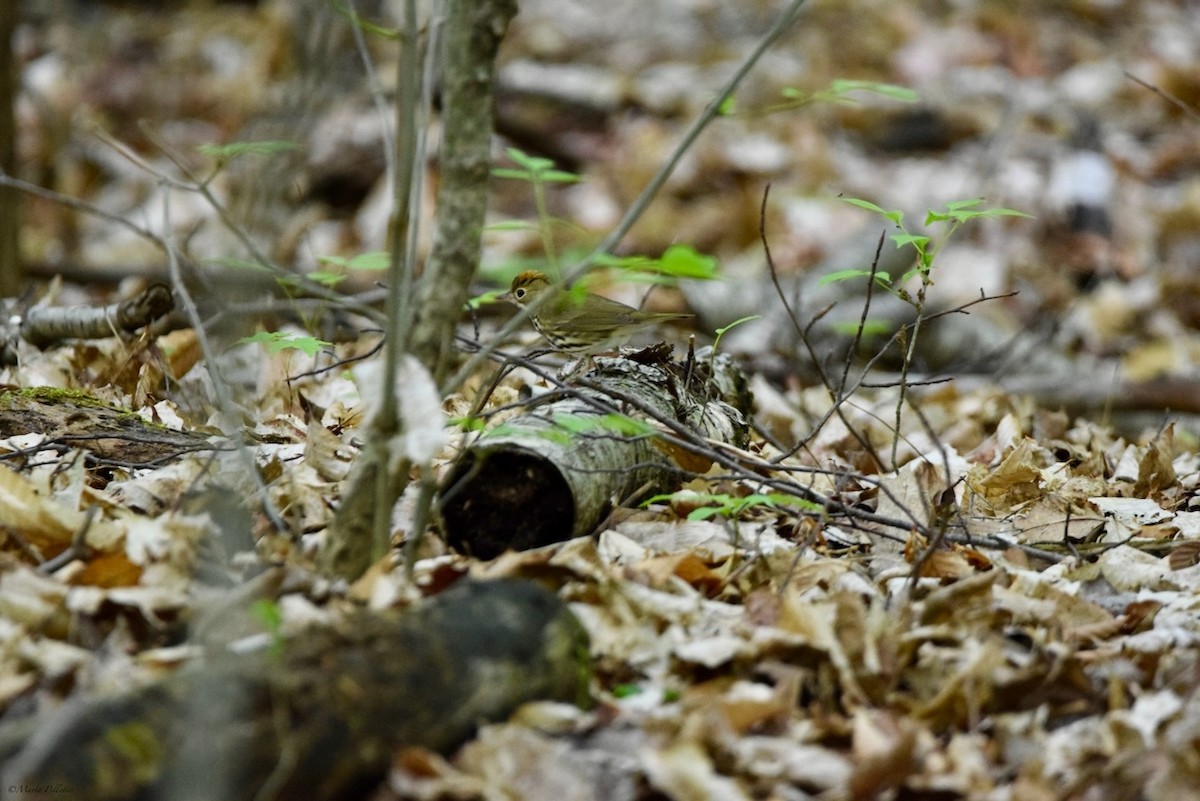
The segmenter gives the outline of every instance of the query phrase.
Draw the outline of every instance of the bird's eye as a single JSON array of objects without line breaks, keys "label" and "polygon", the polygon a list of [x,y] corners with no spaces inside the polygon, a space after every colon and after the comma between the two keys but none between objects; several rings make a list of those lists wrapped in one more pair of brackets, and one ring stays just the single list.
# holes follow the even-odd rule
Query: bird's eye
[{"label": "bird's eye", "polygon": [[524,298],[526,294],[526,290],[523,288],[515,290],[514,295],[519,299]]}]

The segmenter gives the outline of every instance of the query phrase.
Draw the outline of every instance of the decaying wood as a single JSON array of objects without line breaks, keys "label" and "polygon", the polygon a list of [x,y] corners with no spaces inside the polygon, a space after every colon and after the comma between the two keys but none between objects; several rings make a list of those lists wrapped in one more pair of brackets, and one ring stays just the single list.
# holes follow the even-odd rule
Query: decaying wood
[{"label": "decaying wood", "polygon": [[[267,642],[252,653],[228,651],[186,666],[167,680],[119,696],[72,701],[35,727],[13,724],[21,732],[36,729],[6,763],[2,779],[11,798],[42,798],[48,787],[93,801],[140,798],[187,800],[343,799],[356,797],[381,779],[397,747],[410,744],[447,751],[468,738],[479,723],[506,718],[518,705],[536,699],[585,702],[588,684],[588,636],[557,596],[526,581],[470,582],[401,617],[363,611],[330,628],[310,629],[287,641]],[[13,740],[12,727],[0,731],[0,744]]]},{"label": "decaying wood", "polygon": [[27,312],[20,326],[20,335],[27,341],[40,348],[70,338],[88,339],[103,338],[132,332],[153,322],[170,312],[174,307],[174,300],[170,289],[165,284],[157,283],[151,285],[135,297],[100,307],[81,306],[69,307],[36,307]]},{"label": "decaying wood", "polygon": [[727,358],[699,358],[690,366],[643,351],[651,358],[600,358],[586,374],[567,379],[562,390],[537,400],[521,415],[484,434],[465,454],[443,483],[441,511],[447,537],[451,546],[481,558],[491,558],[508,549],[529,549],[591,532],[617,503],[674,487],[685,470],[704,472],[709,464],[696,464],[688,450],[671,446],[659,433],[627,434],[608,426],[601,416],[615,413],[646,422],[661,432],[663,420],[681,424],[697,437],[744,447],[748,437],[749,397],[739,373]]},{"label": "decaying wood", "polygon": [[[0,393],[0,439],[30,433],[42,434],[44,438],[27,452],[26,457],[43,450],[85,450],[93,463],[141,467],[162,464],[187,453],[215,448],[210,438],[184,431],[177,431],[153,424],[132,412],[114,407],[81,393],[50,388],[33,388],[25,391]],[[9,465],[20,466],[10,455]]]}]

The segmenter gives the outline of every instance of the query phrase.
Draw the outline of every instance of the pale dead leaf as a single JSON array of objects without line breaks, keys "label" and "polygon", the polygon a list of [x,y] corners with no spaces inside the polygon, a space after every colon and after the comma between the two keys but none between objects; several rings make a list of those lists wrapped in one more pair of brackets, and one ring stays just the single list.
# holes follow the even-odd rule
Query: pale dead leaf
[{"label": "pale dead leaf", "polygon": [[795,742],[788,738],[747,735],[736,739],[734,747],[739,769],[762,780],[777,780],[822,791],[846,786],[852,776],[853,765],[850,759],[833,749]]},{"label": "pale dead leaf", "polygon": [[861,710],[854,715],[852,749],[854,769],[848,785],[853,798],[873,798],[901,785],[918,767],[916,726],[909,720],[881,710]]},{"label": "pale dead leaf", "polygon": [[740,736],[764,727],[778,728],[787,721],[795,705],[796,699],[778,691],[774,688],[757,682],[737,681],[717,699],[716,710],[725,725],[735,734]]},{"label": "pale dead leaf", "polygon": [[0,614],[12,621],[26,626],[31,630],[45,630],[55,618],[60,617],[66,608],[65,602],[68,590],[67,586],[24,565],[16,565],[0,575]]},{"label": "pale dead leaf", "polygon": [[483,726],[475,740],[465,745],[456,759],[458,768],[481,779],[486,797],[511,798],[531,801],[634,801],[636,778],[632,759],[614,761],[598,751],[580,751],[571,748],[570,741],[552,738],[518,725]]},{"label": "pale dead leaf", "polygon": [[971,500],[964,499],[964,506],[970,507],[973,502],[981,503],[986,511],[998,516],[1006,514],[1018,506],[1041,496],[1042,472],[1035,462],[1040,447],[1032,439],[1024,438],[993,469],[977,465],[971,467],[967,474],[966,483],[975,497]]},{"label": "pale dead leaf", "polygon": [[1145,498],[1122,498],[1095,497],[1087,499],[1093,504],[1109,519],[1102,542],[1123,542],[1133,537],[1136,531],[1144,526],[1170,520],[1173,515],[1153,500]]},{"label": "pale dead leaf", "polygon": [[1122,591],[1130,592],[1142,589],[1159,590],[1176,590],[1181,588],[1178,579],[1180,574],[1172,572],[1166,560],[1158,558],[1128,546],[1117,546],[1102,553],[1098,560],[1102,574],[1113,588]]},{"label": "pale dead leaf", "polygon": [[750,801],[750,796],[731,779],[717,773],[710,758],[698,742],[682,739],[662,749],[648,749],[641,754],[642,766],[651,785],[674,801]]},{"label": "pale dead leaf", "polygon": [[[904,520],[912,519],[916,525],[929,525],[936,515],[937,502],[942,493],[968,469],[967,461],[950,452],[947,456],[952,474],[948,482],[939,454],[935,457],[915,459],[893,474],[881,477],[877,513],[883,516]],[[890,548],[895,547],[882,542],[878,544]]]},{"label": "pale dead leaf", "polygon": [[1134,494],[1139,497],[1158,495],[1163,490],[1176,482],[1176,475],[1173,462],[1174,438],[1174,423],[1170,423],[1164,429],[1148,446],[1138,465],[1138,477],[1134,487]]},{"label": "pale dead leaf", "polygon": [[349,474],[352,463],[353,449],[348,447],[319,420],[314,417],[309,421],[305,438],[304,457],[306,464],[310,465],[322,480],[332,482],[344,480]]},{"label": "pale dead leaf", "polygon": [[702,558],[714,563],[723,561],[735,553],[727,527],[708,521],[675,521],[671,522],[629,522],[618,525],[615,530],[649,551],[660,553],[695,553]]},{"label": "pale dead leaf", "polygon": [[[43,558],[54,556],[69,545],[76,531],[82,529],[86,517],[83,512],[69,508],[38,493],[31,482],[23,476],[5,467],[0,467],[0,516],[6,527],[43,551]],[[111,541],[113,526],[105,520],[93,520],[88,529],[88,542],[94,546]]]}]

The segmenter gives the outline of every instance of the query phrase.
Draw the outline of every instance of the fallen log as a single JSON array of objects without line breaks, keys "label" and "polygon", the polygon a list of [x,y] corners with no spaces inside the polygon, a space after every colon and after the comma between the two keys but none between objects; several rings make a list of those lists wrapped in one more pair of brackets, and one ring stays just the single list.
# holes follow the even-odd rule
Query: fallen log
[{"label": "fallen log", "polygon": [[1,780],[12,798],[43,798],[50,791],[98,801],[151,798],[175,801],[328,800],[352,798],[379,782],[398,746],[415,745],[446,751],[466,740],[480,723],[504,719],[520,704],[537,698],[584,702],[588,691],[588,636],[558,597],[526,581],[471,582],[401,616],[362,611],[332,627],[305,630],[301,635],[246,653],[225,652],[186,666],[168,679],[118,696],[72,701],[32,727],[25,721],[0,729],[0,744],[14,740],[13,729],[34,731],[6,763]]},{"label": "fallen log", "polygon": [[566,378],[559,389],[530,403],[522,414],[485,433],[463,453],[442,484],[439,508],[448,542],[453,548],[487,560],[509,549],[522,550],[585,535],[602,522],[614,505],[653,493],[671,491],[687,472],[704,472],[710,466],[697,451],[680,447],[680,439],[700,444],[712,439],[741,448],[748,442],[750,398],[744,378],[729,358],[701,355],[687,362],[672,362],[661,349],[647,349],[628,356],[594,359],[594,366],[585,373]]}]

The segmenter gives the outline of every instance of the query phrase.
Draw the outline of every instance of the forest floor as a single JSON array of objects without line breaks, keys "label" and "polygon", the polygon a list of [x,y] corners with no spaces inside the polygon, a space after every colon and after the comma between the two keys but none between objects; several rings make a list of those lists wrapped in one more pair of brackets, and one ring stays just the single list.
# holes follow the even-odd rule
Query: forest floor
[{"label": "forest floor", "polygon": [[[33,292],[61,304],[103,304],[169,276],[162,242],[183,253],[208,342],[187,325],[163,335],[20,346],[3,384],[79,391],[171,429],[240,438],[240,444],[138,457],[74,447],[92,413],[74,394],[59,431],[6,429],[0,442],[0,705],[11,718],[163,677],[191,659],[186,626],[211,599],[267,567],[283,571],[275,626],[287,637],[356,606],[400,608],[463,577],[532,577],[566,600],[591,637],[592,709],[534,703],[447,755],[405,753],[372,799],[1113,799],[1200,799],[1200,123],[1200,9],[1191,2],[811,2],[751,73],[728,108],[699,138],[618,250],[622,256],[675,256],[716,269],[713,277],[661,281],[654,303],[695,314],[688,333],[718,346],[744,366],[755,401],[745,469],[693,473],[674,498],[615,512],[591,535],[486,561],[451,552],[434,528],[412,531],[419,485],[403,496],[394,520],[396,550],[351,585],[319,576],[315,561],[362,438],[364,377],[345,366],[370,354],[381,338],[359,319],[288,298],[249,264],[257,253],[361,299],[376,293],[391,196],[383,158],[390,116],[375,106],[350,25],[326,3],[57,4],[79,13],[31,10],[15,37],[23,90],[18,108],[19,178],[104,212],[86,215],[46,193],[26,195],[21,236]],[[499,70],[496,164],[513,167],[507,148],[546,158],[579,179],[550,186],[541,211],[528,182],[494,179],[490,220],[487,233],[475,291],[501,290],[523,268],[562,271],[610,230],[778,13],[777,3],[619,0],[603,4],[527,0],[506,37]],[[461,423],[490,376],[481,373],[428,422],[448,433],[430,469],[444,472],[475,432]],[[481,417],[546,389],[547,380],[517,369],[496,388]],[[647,286],[614,269],[597,275],[592,289],[637,305]],[[365,34],[384,98],[395,76],[395,42]],[[886,239],[928,235],[928,282],[907,273],[916,254]],[[421,221],[426,253],[439,176],[431,157]],[[490,332],[509,310],[490,303],[464,332]],[[928,211],[1018,210],[946,223]],[[423,534],[411,578],[396,554]],[[869,295],[868,275],[908,254]],[[800,502],[809,492],[837,502],[837,512]],[[219,398],[211,357],[233,397]]]}]

